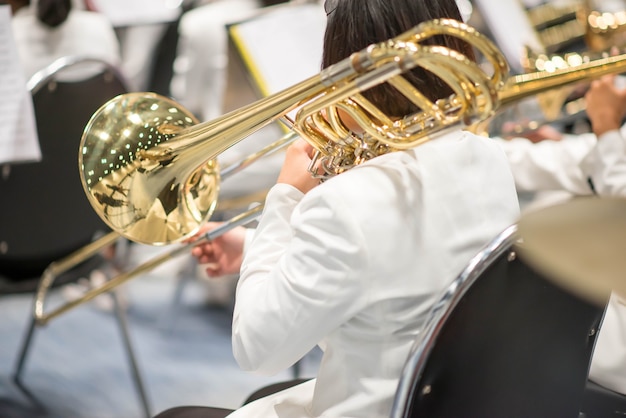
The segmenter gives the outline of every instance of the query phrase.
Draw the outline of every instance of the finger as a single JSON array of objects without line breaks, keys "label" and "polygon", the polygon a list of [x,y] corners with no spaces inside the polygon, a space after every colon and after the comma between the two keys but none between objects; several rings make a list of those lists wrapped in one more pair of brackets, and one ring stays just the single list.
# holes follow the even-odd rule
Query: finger
[{"label": "finger", "polygon": [[307,154],[310,159],[313,159],[318,151],[317,149],[312,146],[311,145],[307,151]]},{"label": "finger", "polygon": [[596,79],[597,80],[593,80],[590,85],[590,89],[588,90],[587,94],[590,94],[592,90],[597,90],[601,85],[601,81]]},{"label": "finger", "polygon": [[199,244],[192,248],[192,255],[196,256],[207,255],[212,255],[214,252],[213,246],[209,243],[205,243],[203,244]]},{"label": "finger", "polygon": [[211,255],[202,254],[201,256],[197,257],[197,259],[200,264],[215,263],[217,260],[215,256]]},{"label": "finger", "polygon": [[616,74],[608,74],[604,76],[603,75],[602,80],[603,82],[609,85],[614,85]]},{"label": "finger", "polygon": [[309,147],[311,147],[309,143],[303,139],[299,139],[295,141],[293,145],[294,149],[295,150],[300,153],[304,153],[308,152]]},{"label": "finger", "polygon": [[221,271],[220,267],[218,263],[208,263],[205,268],[206,274],[210,277],[217,277],[221,275]]}]

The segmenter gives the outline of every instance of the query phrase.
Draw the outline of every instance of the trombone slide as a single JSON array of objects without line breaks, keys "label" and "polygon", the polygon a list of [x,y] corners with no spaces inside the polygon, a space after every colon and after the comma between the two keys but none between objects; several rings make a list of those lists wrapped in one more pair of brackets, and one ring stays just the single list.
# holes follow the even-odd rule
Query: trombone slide
[{"label": "trombone slide", "polygon": [[44,310],[45,299],[49,289],[59,275],[69,270],[107,246],[114,243],[120,236],[115,232],[111,232],[98,240],[60,260],[52,263],[43,273],[36,295],[34,315],[35,321],[40,325],[44,325],[52,319],[77,306],[93,299],[103,293],[110,291],[116,287],[141,274],[150,271],[165,262],[190,251],[190,248],[203,242],[210,241],[239,226],[245,225],[257,219],[262,212],[264,205],[259,205],[233,218],[194,240],[187,242],[175,249],[154,258],[140,265],[134,269],[116,276],[101,286],[88,291],[81,296],[45,313]]}]

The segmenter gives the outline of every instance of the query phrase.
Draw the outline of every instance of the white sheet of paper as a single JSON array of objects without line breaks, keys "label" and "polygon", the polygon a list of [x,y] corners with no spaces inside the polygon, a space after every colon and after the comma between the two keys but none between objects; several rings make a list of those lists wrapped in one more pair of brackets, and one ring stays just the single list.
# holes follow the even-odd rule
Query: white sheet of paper
[{"label": "white sheet of paper", "polygon": [[[267,96],[288,88],[321,72],[321,64],[326,16],[320,4],[291,4],[270,7],[253,18],[230,26],[230,34],[261,94]],[[294,109],[286,115],[293,120],[298,110]]]},{"label": "white sheet of paper", "polygon": [[230,32],[261,92],[265,95],[273,94],[317,74],[321,71],[321,63],[324,31],[326,23],[326,16],[321,6],[317,4],[288,5],[273,7],[246,21],[230,26]]},{"label": "white sheet of paper", "polygon": [[524,55],[524,48],[527,46],[537,53],[543,52],[545,48],[541,43],[537,33],[533,27],[525,10],[520,0],[474,0],[475,5],[479,11],[493,35],[499,48],[502,52],[507,60],[513,72],[518,73],[522,73],[524,69],[522,65],[522,59]]},{"label": "white sheet of paper", "polygon": [[31,93],[26,89],[26,80],[19,62],[19,57],[11,29],[11,10],[9,5],[0,5],[0,98],[0,125],[3,129],[0,133],[0,164],[24,161],[37,161],[41,159],[41,153],[38,139]]}]

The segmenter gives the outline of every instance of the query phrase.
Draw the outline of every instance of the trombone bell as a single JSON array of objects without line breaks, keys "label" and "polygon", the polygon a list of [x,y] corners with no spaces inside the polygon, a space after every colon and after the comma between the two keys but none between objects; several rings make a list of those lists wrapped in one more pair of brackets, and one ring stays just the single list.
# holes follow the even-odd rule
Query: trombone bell
[{"label": "trombone bell", "polygon": [[114,230],[135,242],[153,245],[161,245],[179,241],[195,233],[211,215],[215,208],[219,191],[219,169],[216,159],[197,166],[191,167],[175,163],[185,150],[145,158],[145,151],[157,145],[164,144],[183,130],[198,123],[197,119],[179,104],[167,98],[151,93],[129,93],[114,98],[104,105],[92,116],[85,129],[79,154],[81,181],[90,202],[102,219]]}]

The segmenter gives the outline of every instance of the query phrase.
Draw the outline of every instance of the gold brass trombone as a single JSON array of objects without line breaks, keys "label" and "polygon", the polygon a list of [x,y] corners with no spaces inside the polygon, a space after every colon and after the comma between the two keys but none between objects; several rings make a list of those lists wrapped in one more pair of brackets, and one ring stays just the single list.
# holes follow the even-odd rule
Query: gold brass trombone
[{"label": "gold brass trombone", "polygon": [[[467,121],[486,118],[495,108],[497,90],[509,70],[506,62],[491,41],[468,26],[452,20],[438,20],[425,23],[396,38],[371,46],[295,85],[214,120],[200,124],[183,108],[171,100],[151,93],[129,93],[113,99],[96,112],[85,128],[79,155],[82,182],[90,202],[109,226],[130,240],[147,244],[162,245],[180,241],[194,234],[207,220],[215,207],[219,184],[219,172],[215,158],[224,151],[257,130],[297,109],[296,121],[292,128],[312,144],[329,173],[336,174],[364,160],[388,151],[390,147],[397,149],[414,146],[436,126],[442,128],[456,124],[461,119]],[[394,122],[358,94],[382,82],[388,82],[405,91],[424,111],[425,115]],[[401,74],[419,65],[441,76],[458,94],[446,103],[433,104],[401,78]],[[462,37],[483,52],[495,69],[491,77],[459,52],[440,46],[422,46],[419,42],[443,34]],[[366,135],[355,135],[343,125],[338,115],[340,108],[362,124]]]},{"label": "gold brass trombone", "polygon": [[[91,300],[141,274],[146,273],[160,265],[176,257],[189,252],[192,247],[205,241],[209,241],[240,225],[246,225],[259,217],[264,205],[257,205],[248,210],[237,215],[218,227],[195,239],[170,251],[145,262],[131,270],[113,277],[100,287],[89,290],[77,298],[47,311],[45,309],[45,302],[48,291],[60,275],[95,255],[108,246],[112,245],[121,237],[118,232],[112,231],[60,260],[51,263],[42,274],[35,297],[34,310],[34,318],[38,325],[44,325],[52,319],[75,307]],[[225,180],[229,177],[243,170],[252,164],[291,144],[299,136],[291,131],[278,140],[241,160],[226,167],[220,173],[221,179]]]},{"label": "gold brass trombone", "polygon": [[[330,177],[379,155],[416,146],[451,128],[463,125],[478,130],[502,107],[521,99],[558,87],[626,70],[626,55],[607,58],[551,73],[531,73],[508,78],[508,66],[503,56],[490,40],[466,24],[446,18],[423,23],[395,38],[373,45],[295,85],[214,120],[198,124],[190,113],[171,100],[151,93],[129,93],[113,99],[96,112],[86,127],[81,143],[79,162],[84,189],[95,210],[113,230],[133,241],[161,246],[192,237],[208,219],[215,208],[219,185],[219,171],[215,158],[222,152],[272,121],[284,120],[316,149],[316,159]],[[398,120],[386,115],[364,97],[360,93],[386,81],[396,88],[421,110]],[[454,92],[450,97],[432,102],[402,77],[403,73],[420,66],[440,77]],[[424,45],[423,41],[439,35],[459,37],[477,49],[489,63],[489,72],[457,51],[438,45]],[[75,306],[135,276],[131,271],[102,289],[95,289],[70,306]],[[363,132],[353,132],[339,118],[339,111],[346,113],[361,126]],[[295,121],[289,120],[286,115],[297,109]]]}]

